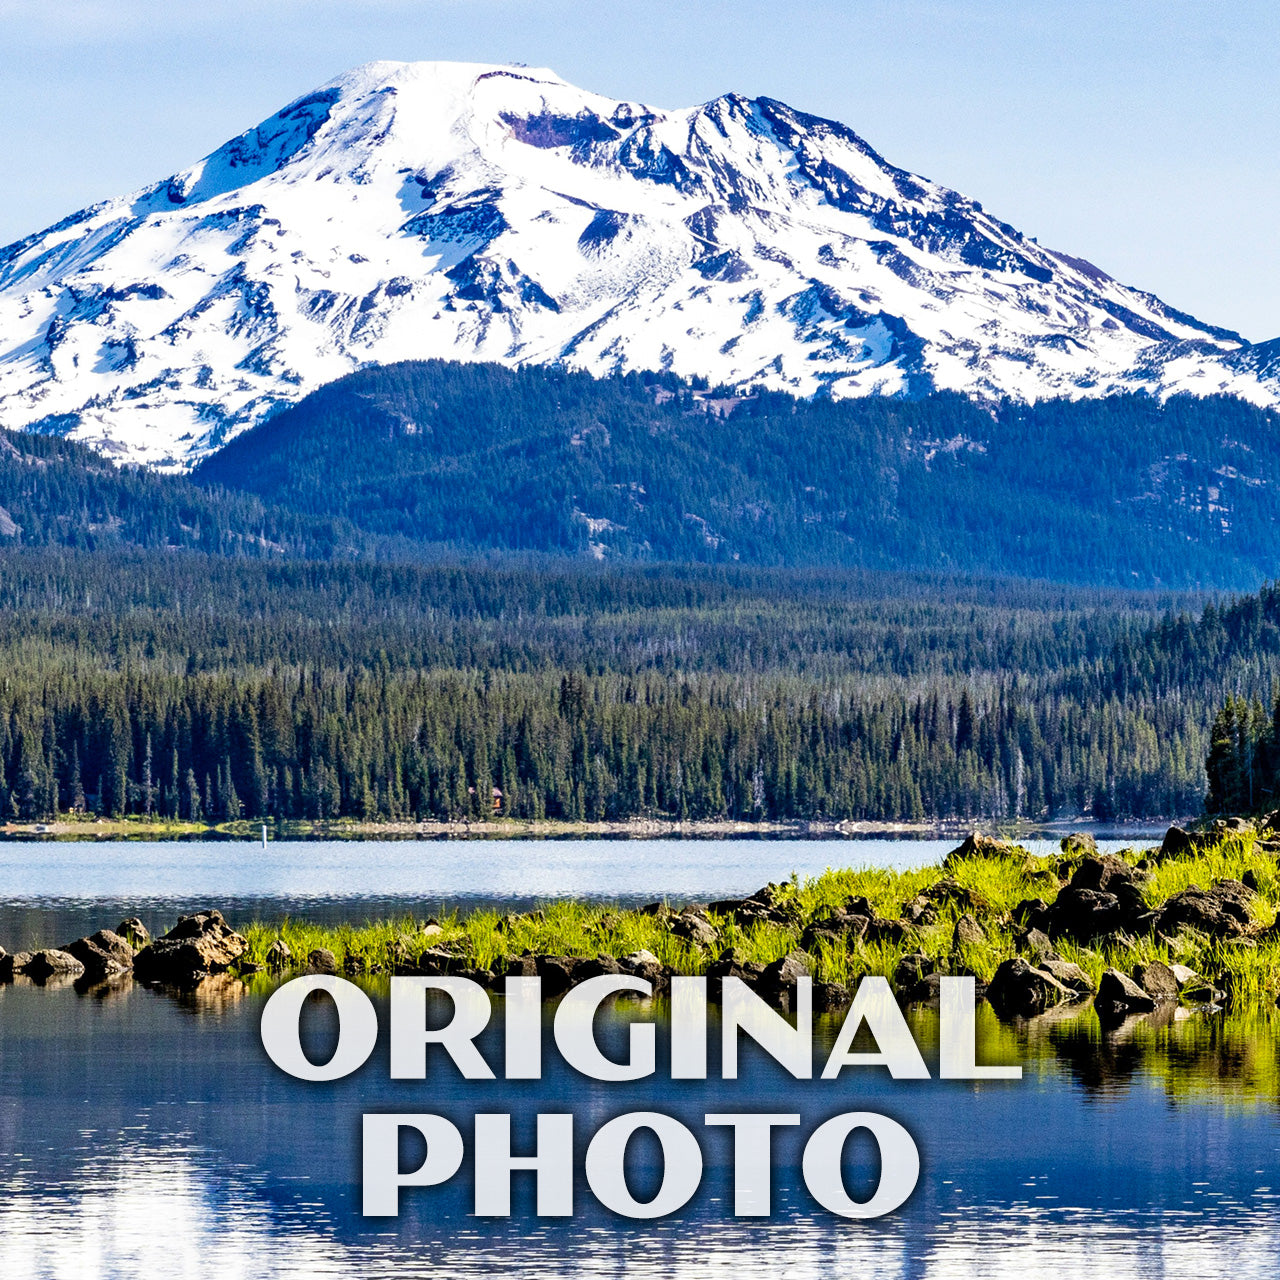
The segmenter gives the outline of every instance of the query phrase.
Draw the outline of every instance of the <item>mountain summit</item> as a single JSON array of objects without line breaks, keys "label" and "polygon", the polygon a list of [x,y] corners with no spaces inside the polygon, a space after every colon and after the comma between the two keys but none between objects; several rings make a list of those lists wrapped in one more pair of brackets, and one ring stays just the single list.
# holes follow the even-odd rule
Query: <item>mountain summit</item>
[{"label": "mountain summit", "polygon": [[278,408],[362,365],[428,357],[569,366],[600,374],[651,368],[722,383],[844,397],[954,389],[979,398],[1091,397],[1123,390],[1236,394],[1259,404],[1280,404],[1280,353],[1188,317],[1081,260],[1045,249],[959,194],[893,167],[848,128],[769,100],[728,95],[690,110],[662,111],[581,91],[547,70],[466,64],[377,62],[354,70],[293,103],[187,170],[132,195],[95,205],[0,251],[0,424],[81,438],[114,455],[163,467],[185,467]]}]

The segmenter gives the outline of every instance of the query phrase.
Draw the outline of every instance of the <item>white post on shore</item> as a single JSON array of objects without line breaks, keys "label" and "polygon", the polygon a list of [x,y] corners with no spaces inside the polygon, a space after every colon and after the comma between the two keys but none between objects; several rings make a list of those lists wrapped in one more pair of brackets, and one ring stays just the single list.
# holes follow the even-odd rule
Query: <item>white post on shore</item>
[{"label": "white post on shore", "polygon": [[262,826],[262,846],[265,850],[267,846],[267,827],[265,823]]}]

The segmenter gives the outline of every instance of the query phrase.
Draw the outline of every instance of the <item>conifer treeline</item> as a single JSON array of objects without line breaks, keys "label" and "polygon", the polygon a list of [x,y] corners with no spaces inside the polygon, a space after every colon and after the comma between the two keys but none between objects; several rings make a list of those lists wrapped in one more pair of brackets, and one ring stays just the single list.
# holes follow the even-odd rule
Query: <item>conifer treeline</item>
[{"label": "conifer treeline", "polygon": [[1006,816],[1089,811],[1101,817],[1180,813],[1197,807],[1203,790],[1204,737],[1185,705],[1168,701],[1084,707],[1069,698],[1021,697],[1015,681],[975,693],[945,682],[912,697],[894,689],[870,693],[853,680],[814,684],[783,678],[465,672],[344,674],[316,668],[253,676],[96,673],[0,684],[0,803],[11,817],[32,818],[68,809],[192,818],[454,818],[489,814],[576,819],[671,817],[920,819],[947,816]]},{"label": "conifer treeline", "polygon": [[1097,818],[1182,815],[1200,808],[1214,711],[1226,697],[1269,697],[1280,646],[1280,591],[1191,612],[1182,600],[1026,584],[723,567],[598,569],[560,564],[351,565],[269,564],[182,555],[46,552],[0,554],[0,818],[37,818],[68,810],[212,818],[451,818],[492,813],[496,787],[502,814],[572,818],[656,816],[879,819],[1093,813]]}]

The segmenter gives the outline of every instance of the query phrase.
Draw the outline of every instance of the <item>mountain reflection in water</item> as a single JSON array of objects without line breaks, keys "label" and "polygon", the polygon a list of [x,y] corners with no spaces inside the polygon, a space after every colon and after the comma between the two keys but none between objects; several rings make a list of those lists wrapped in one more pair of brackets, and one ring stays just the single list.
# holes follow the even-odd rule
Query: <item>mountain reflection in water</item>
[{"label": "mountain reflection in water", "polygon": [[[268,987],[216,977],[187,992],[169,994],[125,982],[86,993],[17,983],[0,990],[0,1273],[7,1280],[134,1274],[226,1277],[539,1276],[543,1277],[952,1276],[1244,1277],[1273,1275],[1280,1250],[1280,1094],[1275,1020],[1212,1016],[1137,1018],[1104,1033],[1092,1012],[1002,1026],[983,1008],[978,1021],[983,1060],[1023,1062],[1022,1082],[893,1082],[879,1069],[846,1070],[838,1082],[793,1081],[748,1048],[741,1080],[600,1085],[571,1073],[549,1049],[541,1082],[460,1082],[447,1070],[423,1084],[388,1080],[385,1044],[357,1076],[327,1086],[290,1081],[267,1062],[258,1042],[257,1019]],[[447,1187],[406,1193],[401,1219],[367,1224],[359,1216],[358,1116],[365,1110],[429,1110],[451,1115],[467,1136],[476,1110],[512,1111],[517,1143],[531,1141],[533,1113],[573,1109],[582,1138],[620,1111],[656,1109],[677,1115],[699,1134],[708,1162],[701,1191],[684,1211],[659,1222],[623,1222],[598,1209],[583,1186],[571,1221],[534,1218],[528,1177],[516,1180],[515,1215],[510,1221],[472,1218],[468,1164]],[[901,1211],[873,1224],[842,1221],[817,1210],[798,1179],[799,1148],[812,1126],[835,1111],[879,1110],[905,1123],[920,1144],[923,1166],[917,1192]],[[729,1135],[702,1128],[702,1115],[711,1110],[797,1110],[804,1131],[778,1131],[773,1219],[752,1223],[732,1219]],[[658,1005],[602,1015],[602,1036],[619,1046],[627,1017],[663,1017]],[[936,1014],[910,1015],[928,1062],[935,1063]],[[497,1038],[480,1042],[491,1061],[502,1061]]]}]

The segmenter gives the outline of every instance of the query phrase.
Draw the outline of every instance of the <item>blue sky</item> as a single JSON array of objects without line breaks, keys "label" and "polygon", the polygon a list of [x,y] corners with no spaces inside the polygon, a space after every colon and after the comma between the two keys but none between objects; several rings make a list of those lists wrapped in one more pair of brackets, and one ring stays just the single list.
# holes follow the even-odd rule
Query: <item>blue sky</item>
[{"label": "blue sky", "polygon": [[516,61],[549,66],[584,88],[664,106],[685,106],[730,90],[773,96],[850,124],[894,163],[954,186],[1048,245],[1090,258],[1121,279],[1257,341],[1280,335],[1280,6],[1269,0],[846,0],[842,3],[687,0],[683,3],[588,3],[566,0],[0,0],[0,244],[36,229],[91,201],[132,188],[185,166],[299,94],[349,66],[375,58]]}]

